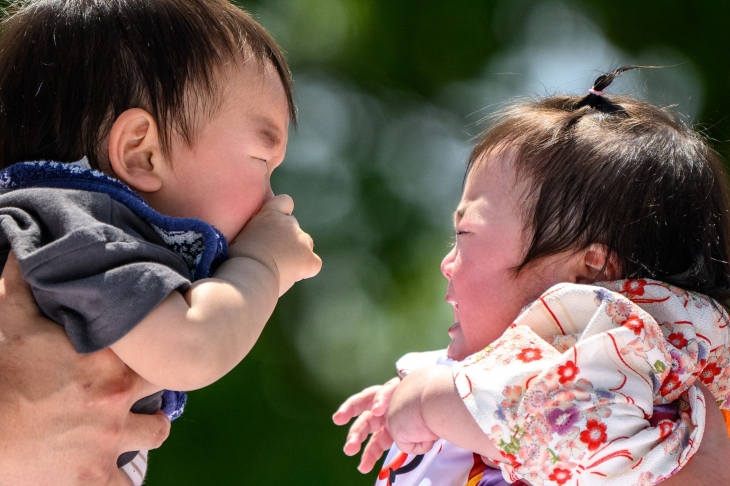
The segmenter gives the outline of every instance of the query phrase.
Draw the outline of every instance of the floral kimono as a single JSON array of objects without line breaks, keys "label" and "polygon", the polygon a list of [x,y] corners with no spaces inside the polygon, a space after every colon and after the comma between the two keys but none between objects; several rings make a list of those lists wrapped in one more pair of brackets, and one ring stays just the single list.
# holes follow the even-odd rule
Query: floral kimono
[{"label": "floral kimono", "polygon": [[[395,444],[392,445],[379,473],[375,486],[509,486],[509,482],[505,481],[500,470],[487,466],[479,455],[466,450],[440,438],[429,452],[419,455],[402,453]],[[436,364],[451,366],[456,362],[446,357],[446,350],[419,353],[409,353],[396,362],[399,376],[403,378],[415,369]],[[521,481],[513,484],[513,486],[529,486]]]},{"label": "floral kimono", "polygon": [[[704,433],[705,406],[703,393],[693,384],[699,379],[712,393],[721,409],[730,409],[730,352],[728,348],[728,315],[721,306],[707,297],[652,280],[624,280],[596,285],[559,284],[549,290],[523,311],[500,338],[482,351],[452,366],[455,383],[468,410],[503,455],[502,474],[509,483],[523,480],[532,485],[607,485],[646,486],[656,484],[676,473],[695,454]],[[678,411],[659,421],[650,421],[655,406],[676,402]]]}]

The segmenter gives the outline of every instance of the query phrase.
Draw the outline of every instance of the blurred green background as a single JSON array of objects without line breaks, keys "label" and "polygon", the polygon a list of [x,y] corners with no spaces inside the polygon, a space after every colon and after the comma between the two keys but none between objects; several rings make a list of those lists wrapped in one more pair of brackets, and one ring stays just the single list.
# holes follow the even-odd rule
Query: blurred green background
[{"label": "blurred green background", "polygon": [[708,133],[725,154],[730,126],[729,61],[730,1],[587,0],[582,2],[525,0],[254,0],[239,3],[269,29],[288,54],[294,76],[301,127],[292,136],[285,164],[274,173],[274,190],[293,195],[300,224],[313,236],[325,266],[317,278],[299,284],[283,298],[256,347],[237,369],[215,385],[191,394],[186,414],[174,424],[171,438],[151,458],[149,485],[371,485],[375,477],[356,472],[357,460],[341,453],[346,430],[332,425],[330,417],[340,402],[352,393],[393,376],[395,360],[407,351],[444,348],[452,316],[443,299],[445,283],[438,266],[450,243],[451,214],[457,204],[471,137],[479,133],[481,119],[513,98],[564,92],[585,93],[599,73],[624,64],[673,65],[667,69],[627,74],[611,89],[672,106]]}]

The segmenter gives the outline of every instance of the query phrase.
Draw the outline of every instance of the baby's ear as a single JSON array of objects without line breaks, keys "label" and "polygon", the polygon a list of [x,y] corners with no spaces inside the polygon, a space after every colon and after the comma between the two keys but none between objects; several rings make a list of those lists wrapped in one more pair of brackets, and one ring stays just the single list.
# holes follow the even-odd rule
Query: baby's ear
[{"label": "baby's ear", "polygon": [[137,191],[148,193],[156,192],[161,188],[165,169],[165,162],[161,150],[157,124],[151,114],[141,108],[132,108],[124,112],[115,120],[110,131],[108,147],[108,153],[111,169],[118,178]]},{"label": "baby's ear", "polygon": [[614,254],[610,253],[608,248],[605,244],[593,243],[580,252],[582,255],[584,275],[581,276],[585,283],[591,283],[599,281],[615,280],[619,278],[620,271],[617,259]]}]

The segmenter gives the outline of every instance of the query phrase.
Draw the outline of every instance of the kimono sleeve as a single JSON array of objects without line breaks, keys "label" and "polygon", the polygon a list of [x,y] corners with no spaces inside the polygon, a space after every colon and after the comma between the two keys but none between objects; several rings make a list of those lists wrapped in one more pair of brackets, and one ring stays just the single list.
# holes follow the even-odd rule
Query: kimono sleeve
[{"label": "kimono sleeve", "polygon": [[[676,364],[658,323],[647,313],[622,295],[599,287],[580,285],[561,285],[551,289],[522,313],[505,334],[483,351],[453,366],[456,386],[470,412],[504,457],[502,468],[505,479],[512,481],[523,479],[534,485],[578,485],[655,484],[672,475],[690,459],[699,445],[704,429],[705,408],[702,395],[689,378],[683,381],[673,370]],[[661,421],[655,428],[649,423],[656,397],[669,388],[679,396],[679,413],[677,419]]]}]

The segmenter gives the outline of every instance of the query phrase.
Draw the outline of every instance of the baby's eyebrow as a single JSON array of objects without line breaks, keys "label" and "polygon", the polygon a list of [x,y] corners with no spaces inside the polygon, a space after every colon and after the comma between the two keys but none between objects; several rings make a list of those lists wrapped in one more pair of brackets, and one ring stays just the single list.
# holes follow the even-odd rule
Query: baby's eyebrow
[{"label": "baby's eyebrow", "polygon": [[464,216],[465,212],[465,208],[460,208],[455,211],[454,216],[454,225],[458,224],[458,223]]},{"label": "baby's eyebrow", "polygon": [[280,145],[282,141],[282,137],[279,128],[274,123],[269,120],[261,117],[257,122],[259,126],[258,133],[264,143],[268,146],[274,148]]}]

